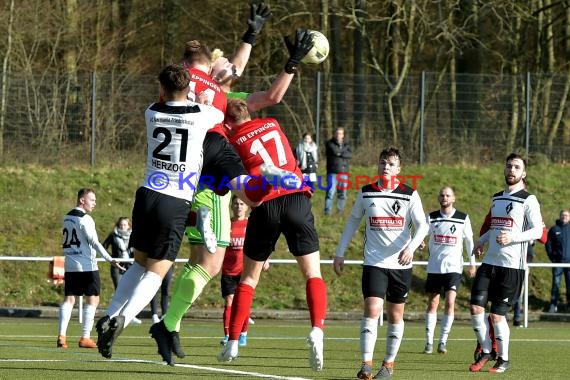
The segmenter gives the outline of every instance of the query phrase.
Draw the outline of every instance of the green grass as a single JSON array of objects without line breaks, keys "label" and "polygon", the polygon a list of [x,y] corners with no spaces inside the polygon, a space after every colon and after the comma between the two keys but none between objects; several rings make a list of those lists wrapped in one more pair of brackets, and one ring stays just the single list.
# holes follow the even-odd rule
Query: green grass
[{"label": "green grass", "polygon": [[[0,379],[54,379],[99,378],[123,380],[154,379],[158,376],[164,375],[171,379],[182,378],[263,378],[284,379],[288,378],[311,379],[354,379],[359,367],[360,359],[358,327],[360,321],[329,321],[325,330],[325,367],[321,373],[312,372],[308,366],[305,338],[308,331],[307,321],[256,320],[256,324],[250,327],[248,346],[240,349],[240,357],[234,363],[218,363],[215,357],[220,350],[221,321],[185,319],[181,333],[182,344],[188,356],[177,360],[178,366],[170,367],[160,362],[154,341],[148,335],[149,319],[141,326],[129,326],[115,343],[112,360],[103,359],[96,350],[78,349],[79,324],[73,319],[68,330],[69,349],[56,349],[57,319],[2,318],[0,325]],[[472,361],[475,338],[471,327],[464,323],[456,323],[451,331],[447,355],[426,355],[422,353],[424,342],[423,323],[407,322],[403,341],[396,362],[394,379],[435,379],[439,380],[488,377],[493,375],[482,373],[468,373],[468,366]],[[510,359],[513,368],[500,376],[506,379],[522,379],[534,377],[549,379],[567,379],[570,366],[567,360],[567,348],[570,343],[570,331],[565,325],[556,323],[534,323],[530,329],[511,329]],[[385,352],[386,327],[380,327],[375,352],[375,369],[379,365]]]},{"label": "green grass", "polygon": [[[63,215],[74,207],[76,192],[80,187],[89,186],[96,189],[98,204],[93,216],[96,222],[100,240],[104,239],[111,230],[117,217],[131,214],[135,191],[142,179],[143,168],[140,164],[133,166],[119,158],[115,163],[93,169],[88,167],[0,166],[0,256],[52,256],[61,254],[61,226]],[[503,188],[502,164],[493,164],[481,167],[458,164],[457,165],[403,166],[402,175],[423,175],[418,182],[418,189],[427,212],[438,208],[437,195],[441,186],[450,184],[456,188],[457,208],[470,214],[476,234],[489,207],[490,195]],[[53,287],[46,278],[48,263],[3,262],[0,266],[0,306],[25,306],[58,305],[63,298],[62,289]],[[270,309],[306,309],[304,286],[298,286],[304,281],[295,266],[288,265],[275,265],[262,278],[255,297],[256,307]],[[530,190],[538,196],[545,221],[550,227],[570,197],[570,189],[567,185],[567,167],[563,165],[542,164],[528,167]],[[328,287],[329,307],[330,311],[352,311],[361,309],[360,282],[360,267],[349,267],[341,278],[336,276],[328,264],[321,268]],[[324,191],[316,191],[313,201],[314,212],[321,245],[322,259],[332,259],[344,225],[344,217],[349,213],[356,191],[349,191],[346,214],[323,217]],[[545,309],[549,299],[551,273],[549,269],[536,269],[531,272],[531,311]],[[414,270],[413,287],[407,310],[420,312],[426,308],[423,287],[425,267],[417,266]],[[198,308],[220,307],[222,303],[217,277],[207,287],[194,306]],[[103,285],[101,304],[106,306],[113,292],[107,263],[100,264]],[[362,234],[358,231],[347,253],[347,259],[362,259]],[[458,312],[467,309],[470,280],[465,278],[458,299]],[[291,258],[282,238],[273,258]],[[353,174],[375,175],[376,168],[353,167]],[[536,261],[548,262],[542,245],[538,244]],[[178,258],[188,258],[189,246],[184,246]],[[424,261],[427,254],[418,252],[416,258]]]}]

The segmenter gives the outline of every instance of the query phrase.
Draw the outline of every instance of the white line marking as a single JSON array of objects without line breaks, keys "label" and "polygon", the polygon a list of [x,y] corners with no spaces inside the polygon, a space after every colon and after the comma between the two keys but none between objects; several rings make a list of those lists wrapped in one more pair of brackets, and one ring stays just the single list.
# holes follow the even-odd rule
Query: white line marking
[{"label": "white line marking", "polygon": [[[251,372],[219,368],[186,364],[175,364],[175,367],[189,368],[198,370],[214,372],[237,375],[242,375],[250,377],[275,379],[282,380],[311,380],[307,378],[297,377],[290,377],[266,374],[255,372]],[[107,362],[139,363],[165,365],[167,364],[163,362],[134,359],[113,359],[111,360],[83,360],[81,361],[98,362]],[[0,359],[0,362],[74,362],[77,360],[51,359]]]}]

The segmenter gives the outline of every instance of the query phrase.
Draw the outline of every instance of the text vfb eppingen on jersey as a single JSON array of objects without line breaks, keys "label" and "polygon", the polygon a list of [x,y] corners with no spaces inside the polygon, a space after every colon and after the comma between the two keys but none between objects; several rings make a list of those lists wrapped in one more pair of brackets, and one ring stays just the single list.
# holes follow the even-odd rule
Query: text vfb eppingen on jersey
[{"label": "text vfb eppingen on jersey", "polygon": [[[189,173],[178,172],[177,185],[179,191],[190,190],[194,191],[207,189],[218,190],[264,190],[277,187],[289,190],[308,188],[315,190],[328,190],[332,189],[333,181],[328,177],[336,176],[336,189],[341,190],[359,190],[368,184],[375,190],[388,190],[403,189],[405,184],[415,190],[417,189],[417,181],[423,177],[419,175],[406,175],[387,176],[377,175],[373,176],[363,175],[353,175],[347,172],[328,175],[318,175],[315,180],[311,180],[309,174],[305,174],[300,178],[293,174],[278,177],[246,176],[242,180],[232,184],[232,179],[226,176],[216,177],[193,172]],[[173,174],[161,171],[154,171],[147,179],[147,185],[154,190],[162,190],[170,186],[170,182]],[[261,177],[261,181],[248,181],[249,179]]]}]

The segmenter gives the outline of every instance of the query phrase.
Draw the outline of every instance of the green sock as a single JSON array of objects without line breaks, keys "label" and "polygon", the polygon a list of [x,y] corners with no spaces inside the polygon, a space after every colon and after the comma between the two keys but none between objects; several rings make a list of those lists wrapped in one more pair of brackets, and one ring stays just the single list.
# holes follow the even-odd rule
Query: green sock
[{"label": "green sock", "polygon": [[173,296],[178,290],[179,286],[182,281],[182,279],[185,275],[187,276],[188,274],[192,269],[194,265],[188,261],[184,266],[181,273],[178,275],[176,277],[170,290],[170,292]]},{"label": "green sock", "polygon": [[172,297],[166,314],[163,320],[168,331],[180,331],[180,323],[183,317],[188,310],[201,293],[206,285],[211,280],[211,276],[201,266],[197,264],[188,269],[185,265],[184,271],[177,280],[175,287],[176,289]]}]

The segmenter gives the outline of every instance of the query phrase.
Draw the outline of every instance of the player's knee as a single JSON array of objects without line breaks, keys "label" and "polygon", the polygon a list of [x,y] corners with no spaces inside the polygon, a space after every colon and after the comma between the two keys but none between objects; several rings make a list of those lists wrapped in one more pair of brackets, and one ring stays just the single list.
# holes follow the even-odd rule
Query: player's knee
[{"label": "player's knee", "polygon": [[486,305],[488,297],[488,292],[486,291],[479,291],[475,293],[472,293],[470,301],[470,304],[473,305],[479,306],[484,308]]},{"label": "player's knee", "polygon": [[491,314],[495,314],[497,315],[504,316],[503,317],[507,315],[510,309],[510,305],[502,302],[498,304],[492,304],[490,310]]}]

